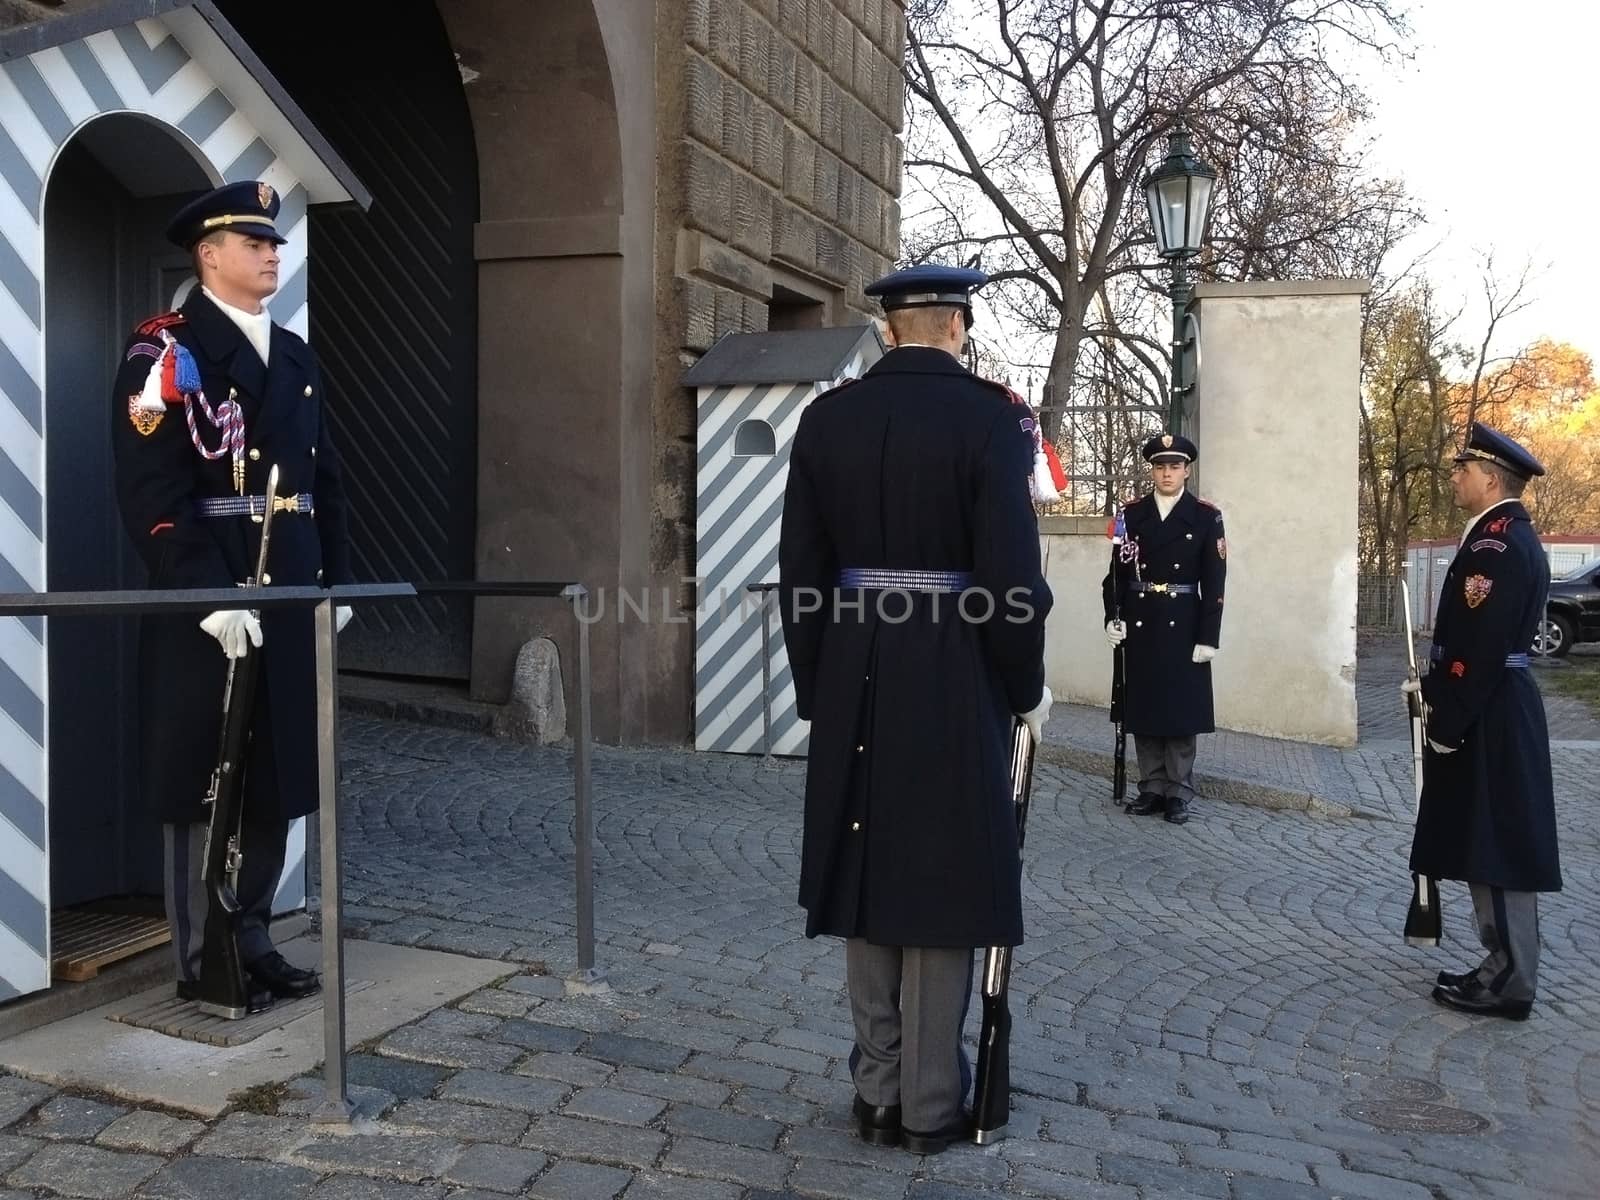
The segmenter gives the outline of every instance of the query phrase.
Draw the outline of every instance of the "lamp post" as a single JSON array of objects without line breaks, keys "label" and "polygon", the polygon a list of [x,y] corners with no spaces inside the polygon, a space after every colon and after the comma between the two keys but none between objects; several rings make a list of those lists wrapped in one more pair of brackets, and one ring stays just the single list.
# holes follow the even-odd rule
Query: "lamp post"
[{"label": "lamp post", "polygon": [[1162,163],[1147,175],[1144,187],[1158,254],[1169,262],[1171,273],[1168,290],[1173,307],[1172,386],[1166,425],[1168,433],[1182,433],[1183,398],[1193,386],[1193,381],[1179,379],[1183,371],[1184,320],[1193,289],[1186,270],[1186,261],[1196,255],[1201,248],[1217,173],[1194,154],[1187,128],[1181,122],[1169,135],[1168,153]]}]

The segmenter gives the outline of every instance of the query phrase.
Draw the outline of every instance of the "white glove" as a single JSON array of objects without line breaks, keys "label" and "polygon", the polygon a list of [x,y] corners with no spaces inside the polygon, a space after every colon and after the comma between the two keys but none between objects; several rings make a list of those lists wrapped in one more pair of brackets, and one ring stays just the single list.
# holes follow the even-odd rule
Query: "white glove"
[{"label": "white glove", "polygon": [[1447,755],[1455,752],[1459,748],[1453,747],[1447,747],[1440,744],[1430,738],[1427,739],[1429,747],[1437,754],[1442,755]]},{"label": "white glove", "polygon": [[1114,649],[1126,638],[1126,624],[1121,621],[1114,620],[1106,623],[1105,630],[1107,641]]},{"label": "white glove", "polygon": [[256,616],[245,610],[220,610],[211,613],[199,623],[201,629],[218,640],[226,656],[230,659],[242,658],[247,652],[248,646],[261,647],[263,640],[261,626]]},{"label": "white glove", "polygon": [[1192,662],[1196,664],[1208,663],[1214,659],[1217,653],[1217,647],[1205,645],[1195,645],[1192,654]]},{"label": "white glove", "polygon": [[336,633],[341,632],[353,617],[353,608],[349,606],[337,605],[335,609],[335,625]]},{"label": "white glove", "polygon": [[1416,678],[1408,677],[1400,686],[1400,692],[1403,698],[1421,691],[1422,685],[1420,678]]},{"label": "white glove", "polygon": [[1019,718],[1028,729],[1035,745],[1041,741],[1043,725],[1047,722],[1053,702],[1053,696],[1049,688],[1045,685],[1040,703],[1026,713],[1019,714]]}]

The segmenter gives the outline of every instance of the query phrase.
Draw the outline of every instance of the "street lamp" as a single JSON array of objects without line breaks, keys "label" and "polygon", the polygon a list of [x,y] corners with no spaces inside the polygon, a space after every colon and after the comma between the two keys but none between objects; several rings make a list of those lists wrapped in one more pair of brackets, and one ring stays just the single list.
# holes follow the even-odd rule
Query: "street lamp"
[{"label": "street lamp", "polygon": [[1171,271],[1168,293],[1173,305],[1172,384],[1166,431],[1181,434],[1184,395],[1193,387],[1193,381],[1179,379],[1183,371],[1184,320],[1193,289],[1185,269],[1185,261],[1198,254],[1202,243],[1217,173],[1194,154],[1187,128],[1181,123],[1170,133],[1168,152],[1162,163],[1145,177],[1145,193],[1158,254],[1169,262]]}]

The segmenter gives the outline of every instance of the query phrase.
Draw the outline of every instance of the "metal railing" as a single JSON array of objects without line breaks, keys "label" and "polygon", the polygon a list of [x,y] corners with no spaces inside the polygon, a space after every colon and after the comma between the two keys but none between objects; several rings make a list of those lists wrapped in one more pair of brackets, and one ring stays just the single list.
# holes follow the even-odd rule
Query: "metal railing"
[{"label": "metal railing", "polygon": [[136,616],[140,614],[249,609],[313,608],[317,690],[317,731],[324,1036],[324,1100],[311,1116],[319,1123],[349,1124],[357,1114],[347,1087],[342,885],[338,798],[336,677],[337,671],[336,605],[359,606],[429,595],[561,598],[572,604],[577,623],[578,714],[573,749],[576,931],[580,980],[593,983],[602,976],[595,964],[589,623],[584,612],[589,590],[576,582],[498,582],[452,581],[419,584],[403,583],[346,585],[329,588],[287,586],[0,594],[0,617]]}]

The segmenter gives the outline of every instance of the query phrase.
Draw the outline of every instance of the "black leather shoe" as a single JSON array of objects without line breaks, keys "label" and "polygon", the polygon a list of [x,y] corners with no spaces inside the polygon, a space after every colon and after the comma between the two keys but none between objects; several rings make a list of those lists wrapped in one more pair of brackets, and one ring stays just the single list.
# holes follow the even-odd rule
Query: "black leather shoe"
[{"label": "black leather shoe", "polygon": [[1148,792],[1141,792],[1135,801],[1130,803],[1127,810],[1130,815],[1152,815],[1164,811],[1165,799],[1162,795]]},{"label": "black leather shoe", "polygon": [[1476,979],[1477,974],[1476,970],[1459,973],[1441,971],[1437,974],[1436,983],[1441,987],[1460,988],[1469,981]]},{"label": "black leather shoe", "polygon": [[[253,986],[250,990],[247,1006],[247,1014],[253,1014],[266,1011],[273,1007],[275,998],[270,990]],[[178,1000],[194,1002],[200,1000],[199,982],[178,981],[176,986]],[[255,981],[246,980],[251,983]]]},{"label": "black leather shoe", "polygon": [[1180,825],[1186,823],[1190,816],[1188,803],[1179,795],[1165,798],[1165,820],[1169,823]]},{"label": "black leather shoe", "polygon": [[1452,986],[1440,985],[1433,989],[1432,998],[1441,1005],[1472,1014],[1496,1016],[1517,1021],[1526,1020],[1531,1011],[1532,1002],[1501,999],[1475,979],[1471,979],[1461,984]]},{"label": "black leather shoe", "polygon": [[858,1134],[863,1141],[877,1146],[897,1146],[902,1142],[901,1105],[870,1106],[857,1094],[853,1104],[853,1113],[857,1123]]},{"label": "black leather shoe", "polygon": [[910,1152],[921,1155],[933,1155],[941,1153],[953,1142],[969,1140],[973,1137],[974,1127],[970,1114],[963,1112],[957,1119],[941,1129],[927,1133],[920,1133],[907,1129],[902,1129],[902,1146]]},{"label": "black leather shoe", "polygon": [[247,971],[257,984],[267,989],[276,997],[286,999],[297,999],[312,995],[320,990],[320,980],[315,971],[293,966],[275,950],[248,965]]}]

